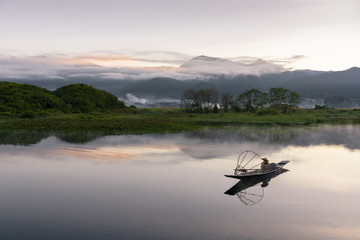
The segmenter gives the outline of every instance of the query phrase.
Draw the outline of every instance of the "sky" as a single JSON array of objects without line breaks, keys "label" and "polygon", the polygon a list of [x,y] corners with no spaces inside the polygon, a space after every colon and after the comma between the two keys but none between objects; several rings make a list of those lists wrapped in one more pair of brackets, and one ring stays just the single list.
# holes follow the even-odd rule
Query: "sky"
[{"label": "sky", "polygon": [[177,67],[193,57],[200,55],[230,59],[259,58],[282,65],[288,69],[343,70],[360,65],[360,1],[356,0],[60,0],[0,0],[0,57],[5,58],[13,57],[22,58],[40,56],[46,56],[53,62],[64,64],[95,64],[107,67]]}]

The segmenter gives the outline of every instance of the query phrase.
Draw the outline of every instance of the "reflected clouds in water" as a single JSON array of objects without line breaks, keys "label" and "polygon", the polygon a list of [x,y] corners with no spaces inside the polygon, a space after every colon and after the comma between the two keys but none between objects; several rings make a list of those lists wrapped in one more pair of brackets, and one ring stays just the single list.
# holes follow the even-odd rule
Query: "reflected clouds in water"
[{"label": "reflected clouds in water", "polygon": [[[349,192],[353,190],[353,188],[360,188],[360,177],[359,173],[360,165],[360,150],[351,150],[339,145],[316,145],[308,147],[294,146],[290,146],[272,154],[271,157],[276,158],[282,157],[291,159],[291,164],[296,166],[297,171],[292,173],[292,181],[297,182],[301,182],[310,188],[319,189],[325,189],[329,191],[342,192]],[[316,181],[313,179],[319,179]]]},{"label": "reflected clouds in water", "polygon": [[33,146],[34,148],[24,148],[23,151],[33,151],[38,153],[62,156],[70,156],[82,158],[89,158],[112,161],[117,160],[124,160],[145,155],[150,158],[151,155],[160,154],[165,158],[166,154],[176,152],[184,154],[192,159],[205,160],[217,158],[231,159],[235,158],[236,154],[245,150],[252,150],[257,152],[261,155],[267,155],[285,148],[291,146],[334,145],[340,145],[353,150],[360,149],[360,126],[331,126],[309,127],[272,127],[244,126],[236,128],[209,129],[190,133],[171,134],[135,135],[113,135],[105,136],[100,133],[57,133],[13,131],[0,131],[0,147],[3,153],[12,148],[8,146]]},{"label": "reflected clouds in water", "polygon": [[[29,134],[22,139],[19,133],[13,141],[9,134],[1,134],[0,157],[0,189],[3,194],[0,202],[2,230],[1,236],[7,239],[16,239],[15,230],[21,230],[25,239],[94,239],[103,239],[105,235],[112,239],[261,239],[265,236],[269,239],[347,239],[352,240],[359,236],[360,216],[357,211],[360,194],[360,178],[358,172],[360,168],[360,126],[321,126],[317,127],[243,127],[205,130],[193,133],[155,135],[112,135],[93,138],[84,145],[83,138],[71,141],[66,137],[59,138],[54,132],[34,137],[36,143],[29,141],[33,135]],[[285,167],[291,171],[269,181],[265,179],[256,185],[258,191],[264,190],[264,194],[255,192],[259,199],[251,200],[255,207],[245,207],[238,198],[224,195],[224,190],[237,182],[223,176],[232,172],[239,153],[245,150],[253,150],[275,162],[282,160],[291,160]],[[234,193],[248,194],[251,189],[237,186]]]}]

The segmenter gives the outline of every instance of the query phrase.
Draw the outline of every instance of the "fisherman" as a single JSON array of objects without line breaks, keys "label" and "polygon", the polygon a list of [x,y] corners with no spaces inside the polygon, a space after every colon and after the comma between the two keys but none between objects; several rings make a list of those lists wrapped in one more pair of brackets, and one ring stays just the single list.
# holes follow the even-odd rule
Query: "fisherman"
[{"label": "fisherman", "polygon": [[270,164],[268,159],[265,156],[264,158],[260,158],[264,161],[261,164],[261,169],[265,171],[273,170],[277,168],[277,165],[274,163],[272,163]]},{"label": "fisherman", "polygon": [[266,166],[269,166],[269,160],[265,157],[260,159],[264,160],[263,161],[261,164],[261,169],[264,170],[268,167]]}]

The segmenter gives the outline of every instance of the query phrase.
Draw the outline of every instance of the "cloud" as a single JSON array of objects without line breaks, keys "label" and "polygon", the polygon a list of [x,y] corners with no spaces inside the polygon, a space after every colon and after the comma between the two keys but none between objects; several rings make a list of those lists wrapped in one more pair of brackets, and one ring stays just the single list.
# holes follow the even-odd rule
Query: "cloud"
[{"label": "cloud", "polygon": [[[273,64],[277,66],[280,66],[288,70],[292,70],[293,69],[292,65],[308,57],[304,55],[297,54],[289,57],[278,58],[270,57],[264,57],[268,63]],[[231,58],[232,61],[238,62],[244,64],[251,64],[259,60],[259,58],[251,56],[240,56],[242,57]]]},{"label": "cloud", "polygon": [[[92,52],[84,54],[71,55],[57,54],[43,54],[23,56],[17,55],[0,54],[0,79],[27,79],[32,80],[55,79],[65,79],[82,78],[120,80],[144,80],[154,78],[171,78],[179,80],[206,80],[216,75],[223,74],[230,75],[247,74],[260,75],[266,73],[275,73],[287,70],[281,66],[269,61],[264,61],[251,57],[241,57],[233,59],[210,58],[205,56],[192,58],[191,56],[182,53],[161,51],[149,51],[147,52],[126,52],[122,53],[114,52]],[[281,59],[274,60],[279,63],[295,61],[302,58],[302,55],[296,55],[287,60]]]},{"label": "cloud", "polygon": [[120,54],[116,52],[109,51],[109,52],[96,51],[91,53],[74,57],[73,60],[81,61],[90,63],[106,67],[115,67],[119,68],[124,67],[161,67],[177,67],[192,57],[188,55],[180,53],[167,51],[157,51],[127,52],[125,51]]},{"label": "cloud", "polygon": [[180,104],[180,100],[177,98],[160,98],[152,97],[144,98],[140,98],[131,93],[127,93],[124,97],[120,97],[119,100],[123,101],[127,106],[133,105],[141,107],[148,106],[153,106],[160,105],[165,106],[163,105],[172,106],[177,106]]},{"label": "cloud", "polygon": [[271,62],[271,63],[283,66],[287,66],[290,69],[292,69],[291,65],[296,63],[308,57],[304,55],[293,55],[293,56],[282,58],[275,58],[269,61]]},{"label": "cloud", "polygon": [[[74,56],[59,55],[55,54],[49,55],[42,55],[21,57],[8,55],[0,55],[0,79],[29,79],[33,80],[52,79],[85,78],[111,79],[116,80],[144,80],[158,77],[169,78],[174,78],[179,80],[202,79],[206,79],[206,77],[200,74],[179,72],[177,67],[165,66],[177,63],[182,63],[182,59],[188,59],[188,56],[180,54],[168,52],[162,53],[151,52],[141,53],[138,57],[132,56],[127,56],[114,53],[97,53]],[[165,61],[161,61],[160,56],[164,56]]]},{"label": "cloud", "polygon": [[1,55],[0,58],[0,78],[31,78],[36,77],[57,78],[61,78],[61,76],[57,75],[57,72],[61,67],[50,59],[48,59],[42,56],[21,58],[11,56],[7,56]]},{"label": "cloud", "polygon": [[140,61],[152,63],[157,63],[160,65],[177,67],[193,57],[189,55],[181,53],[168,51],[148,51],[144,52],[136,52],[128,55],[135,56]]},{"label": "cloud", "polygon": [[139,98],[132,94],[128,93],[127,93],[123,99],[120,100],[122,100],[126,103],[125,104],[129,106],[130,105],[138,104],[142,104],[143,105],[148,103],[148,101],[144,98]]},{"label": "cloud", "polygon": [[[226,59],[218,58],[204,56],[200,56],[193,58],[182,65],[181,66],[181,70],[184,72],[195,72],[204,74],[229,75],[235,76],[236,75],[260,75],[270,73],[279,73],[288,70],[279,65],[271,63],[261,59],[258,59],[249,63],[243,63],[244,59],[241,59],[242,62],[238,61],[233,61]],[[249,60],[249,58],[246,59]]]}]

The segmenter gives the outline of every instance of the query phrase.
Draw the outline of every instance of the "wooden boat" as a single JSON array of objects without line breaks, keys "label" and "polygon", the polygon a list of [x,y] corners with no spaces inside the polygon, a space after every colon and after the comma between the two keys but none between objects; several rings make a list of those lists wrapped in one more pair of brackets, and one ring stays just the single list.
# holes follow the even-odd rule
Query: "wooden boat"
[{"label": "wooden boat", "polygon": [[281,169],[272,173],[267,174],[259,176],[253,177],[244,178],[240,180],[233,186],[224,193],[225,194],[233,196],[236,195],[242,203],[248,206],[254,205],[258,203],[263,199],[264,193],[264,188],[269,185],[269,182],[274,178],[284,173],[290,171],[282,167]]},{"label": "wooden boat", "polygon": [[239,155],[236,167],[234,170],[234,174],[232,175],[224,175],[227,177],[238,179],[246,179],[267,176],[265,175],[270,175],[279,171],[288,163],[291,161],[285,160],[281,161],[278,163],[273,163],[269,164],[262,168],[261,167],[261,162],[262,164],[264,158],[261,158],[257,153],[250,151],[245,151]]},{"label": "wooden boat", "polygon": [[[225,192],[223,193],[229,195],[234,195],[239,192],[243,191],[258,184],[262,182],[267,182],[267,183],[272,179],[284,173],[290,171],[288,170],[283,168],[273,173],[266,174],[266,175],[259,176],[252,178],[246,178],[239,181],[233,186]],[[233,175],[228,175],[231,176]]]}]

